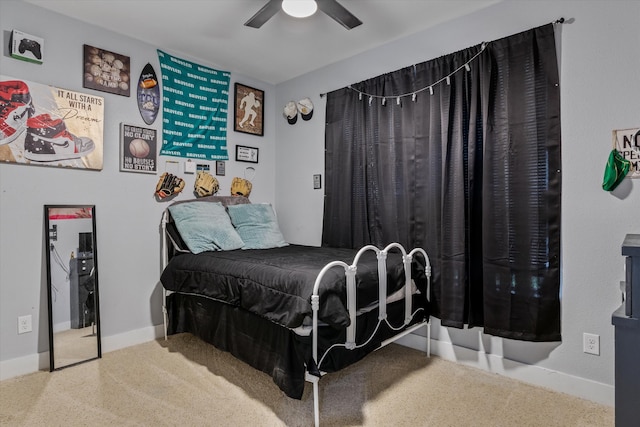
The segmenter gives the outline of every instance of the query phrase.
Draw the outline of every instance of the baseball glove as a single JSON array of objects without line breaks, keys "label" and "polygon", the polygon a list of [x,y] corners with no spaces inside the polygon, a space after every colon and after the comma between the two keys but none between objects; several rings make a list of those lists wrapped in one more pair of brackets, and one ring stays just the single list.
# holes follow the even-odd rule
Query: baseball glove
[{"label": "baseball glove", "polygon": [[248,179],[238,177],[234,177],[232,181],[231,190],[231,196],[240,196],[249,197],[252,189],[252,184]]},{"label": "baseball glove", "polygon": [[[252,184],[250,180],[255,176],[255,168],[251,167],[247,167],[245,170],[245,178],[235,177],[232,179],[231,190],[231,196],[243,196],[248,198],[251,192],[252,188]],[[248,172],[251,178],[247,178],[247,174]]]},{"label": "baseball glove", "polygon": [[184,189],[185,183],[183,179],[171,174],[164,172],[160,177],[158,182],[156,186],[156,194],[161,200],[172,195],[180,193]]},{"label": "baseball glove", "polygon": [[194,191],[197,197],[203,197],[212,195],[218,192],[219,188],[219,184],[218,180],[209,173],[204,171],[198,171],[195,182],[194,187]]}]

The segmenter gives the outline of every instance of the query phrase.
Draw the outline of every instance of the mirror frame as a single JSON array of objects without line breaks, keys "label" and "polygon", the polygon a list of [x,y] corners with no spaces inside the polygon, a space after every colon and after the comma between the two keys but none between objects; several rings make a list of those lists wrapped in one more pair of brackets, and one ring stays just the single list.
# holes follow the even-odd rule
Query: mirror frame
[{"label": "mirror frame", "polygon": [[[46,281],[48,301],[49,339],[49,350],[50,372],[51,372],[101,358],[102,357],[101,338],[100,306],[99,301],[98,260],[97,247],[95,205],[65,205],[44,205],[45,246],[44,248],[46,255]],[[76,209],[87,209],[91,211],[92,233],[92,248],[94,271],[94,286],[95,322],[97,346],[97,355],[80,361],[57,367],[55,363],[54,350],[53,296],[52,289],[51,264],[51,252],[50,248],[52,243],[51,236],[50,210],[55,208]]]}]

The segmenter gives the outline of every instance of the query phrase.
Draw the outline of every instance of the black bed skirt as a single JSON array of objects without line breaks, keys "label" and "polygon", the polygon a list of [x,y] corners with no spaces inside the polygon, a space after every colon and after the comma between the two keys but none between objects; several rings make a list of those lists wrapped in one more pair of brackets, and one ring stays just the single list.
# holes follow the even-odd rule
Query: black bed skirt
[{"label": "black bed skirt", "polygon": [[[271,376],[276,384],[288,397],[301,399],[304,388],[306,366],[315,367],[315,363],[312,359],[312,350],[311,337],[303,337],[286,328],[276,324],[239,307],[196,295],[173,293],[167,297],[168,325],[168,334],[190,333],[221,350],[229,352],[237,358]],[[365,346],[351,351],[341,347],[334,347],[324,359],[320,368],[325,372],[335,372],[361,359],[379,347],[381,342],[399,333],[390,329],[383,323],[372,340]],[[337,330],[326,326],[319,328],[318,351],[319,357],[333,344],[345,341],[346,329]],[[357,323],[356,342],[360,343],[374,331],[378,321],[378,311],[374,310],[359,317]],[[404,300],[387,306],[388,319],[400,319],[391,322],[394,326],[401,325],[404,317]],[[429,317],[426,304],[422,295],[416,295],[413,307],[423,307],[412,319],[411,325],[425,321]]]}]

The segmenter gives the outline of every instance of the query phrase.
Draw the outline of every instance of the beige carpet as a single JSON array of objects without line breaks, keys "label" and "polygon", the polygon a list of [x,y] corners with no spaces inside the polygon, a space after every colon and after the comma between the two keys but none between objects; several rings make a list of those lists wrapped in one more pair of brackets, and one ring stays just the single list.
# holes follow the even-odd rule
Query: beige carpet
[{"label": "beige carpet", "polygon": [[[51,373],[40,372],[0,382],[0,426],[313,426],[313,398],[310,384],[306,385],[303,399],[299,401],[286,397],[266,375],[188,334],[171,336],[169,341],[159,340],[108,353],[100,359]],[[362,361],[340,372],[325,376],[320,382],[321,426],[614,426],[613,408],[540,388],[434,357],[429,359],[419,351],[393,344],[368,356]]]},{"label": "beige carpet", "polygon": [[86,360],[96,358],[98,354],[97,337],[93,326],[88,326],[84,328],[75,329],[71,328],[54,334],[54,350],[55,364],[56,368],[60,368]]}]

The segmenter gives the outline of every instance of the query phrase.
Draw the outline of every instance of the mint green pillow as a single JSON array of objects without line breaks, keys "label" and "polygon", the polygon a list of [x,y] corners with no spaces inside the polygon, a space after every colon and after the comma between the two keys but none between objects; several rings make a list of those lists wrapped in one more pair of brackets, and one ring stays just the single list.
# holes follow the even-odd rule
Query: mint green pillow
[{"label": "mint green pillow", "polygon": [[241,249],[266,249],[287,246],[288,244],[285,240],[279,228],[273,208],[270,204],[245,204],[241,205],[235,205],[227,207],[229,215],[233,224],[244,243]]},{"label": "mint green pillow", "polygon": [[242,248],[244,243],[232,224],[224,206],[220,203],[215,202],[195,201],[188,203],[181,203],[173,205],[168,208],[178,231],[191,252],[195,254],[207,251],[233,250]]}]

